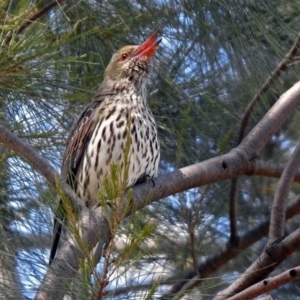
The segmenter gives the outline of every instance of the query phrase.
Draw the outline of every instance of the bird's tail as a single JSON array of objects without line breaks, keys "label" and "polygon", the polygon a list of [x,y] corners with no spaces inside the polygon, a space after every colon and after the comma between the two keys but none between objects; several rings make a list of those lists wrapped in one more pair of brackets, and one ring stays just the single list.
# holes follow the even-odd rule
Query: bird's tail
[{"label": "bird's tail", "polygon": [[52,262],[55,257],[57,250],[61,234],[62,229],[62,225],[61,221],[57,218],[55,217],[54,219],[53,234],[51,247],[50,251],[49,264],[50,266]]}]

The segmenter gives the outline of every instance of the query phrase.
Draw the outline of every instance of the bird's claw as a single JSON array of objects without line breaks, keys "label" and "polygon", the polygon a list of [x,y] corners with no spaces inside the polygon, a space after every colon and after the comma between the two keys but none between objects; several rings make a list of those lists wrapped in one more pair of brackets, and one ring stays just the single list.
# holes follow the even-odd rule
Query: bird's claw
[{"label": "bird's claw", "polygon": [[151,181],[154,189],[155,185],[155,182],[153,178],[149,175],[148,174],[144,174],[143,176],[138,179],[137,183],[139,184],[144,183],[149,183],[147,182]]}]

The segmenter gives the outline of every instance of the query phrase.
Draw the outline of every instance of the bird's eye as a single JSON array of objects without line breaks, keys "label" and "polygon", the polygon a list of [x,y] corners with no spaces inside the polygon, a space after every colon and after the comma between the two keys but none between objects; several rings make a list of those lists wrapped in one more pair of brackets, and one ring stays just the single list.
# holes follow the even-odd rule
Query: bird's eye
[{"label": "bird's eye", "polygon": [[127,59],[128,57],[128,53],[124,53],[122,54],[121,55],[120,60],[123,61]]}]

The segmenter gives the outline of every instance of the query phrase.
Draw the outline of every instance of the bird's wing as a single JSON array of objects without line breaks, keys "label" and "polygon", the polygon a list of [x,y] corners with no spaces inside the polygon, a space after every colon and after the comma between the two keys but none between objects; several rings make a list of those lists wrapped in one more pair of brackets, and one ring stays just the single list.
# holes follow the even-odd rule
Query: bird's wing
[{"label": "bird's wing", "polygon": [[62,172],[62,176],[67,180],[69,184],[73,187],[75,177],[82,162],[87,146],[95,128],[96,123],[94,119],[93,114],[97,108],[101,105],[102,101],[93,101],[86,107],[72,127],[66,142],[66,146],[63,159]]},{"label": "bird's wing", "polygon": [[[83,159],[87,146],[95,128],[96,123],[93,115],[94,113],[103,101],[102,97],[97,97],[97,101],[93,101],[86,107],[72,127],[66,142],[66,146],[64,154],[62,169],[62,177],[67,180],[68,183],[75,191],[76,187],[76,182],[75,178],[79,168],[82,163]],[[65,213],[61,199],[54,219],[53,234],[52,243],[50,251],[50,256],[49,263],[50,265],[55,256],[60,238],[62,227],[62,222],[65,216]]]}]

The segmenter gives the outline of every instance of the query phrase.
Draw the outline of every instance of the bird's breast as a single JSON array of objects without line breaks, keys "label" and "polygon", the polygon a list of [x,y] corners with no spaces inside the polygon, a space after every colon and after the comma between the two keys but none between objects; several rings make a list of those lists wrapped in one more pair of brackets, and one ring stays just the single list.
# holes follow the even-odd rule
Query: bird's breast
[{"label": "bird's breast", "polygon": [[82,167],[77,175],[77,192],[80,198],[86,203],[93,206],[99,202],[99,190],[101,189],[103,178],[111,178],[111,170],[114,165],[118,170],[120,181],[126,180],[126,187],[132,186],[141,178],[146,175],[152,177],[156,177],[160,155],[159,146],[156,127],[154,119],[148,107],[129,106],[119,104],[113,107],[106,107],[95,121],[96,125],[84,155]]}]

